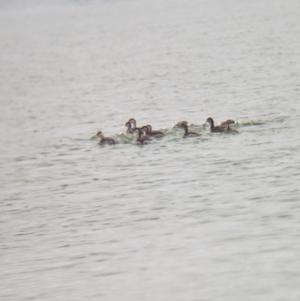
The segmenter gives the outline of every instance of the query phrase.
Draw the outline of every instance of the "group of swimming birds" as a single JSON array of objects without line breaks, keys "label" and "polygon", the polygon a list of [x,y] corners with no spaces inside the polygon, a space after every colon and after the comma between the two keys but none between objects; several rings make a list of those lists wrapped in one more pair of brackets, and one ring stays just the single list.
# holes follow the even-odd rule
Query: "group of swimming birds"
[{"label": "group of swimming birds", "polygon": [[[135,144],[148,144],[151,138],[160,138],[164,136],[163,132],[155,130],[152,130],[152,126],[148,124],[141,127],[136,127],[136,121],[134,118],[130,118],[125,124],[127,128],[126,132],[131,134],[135,133],[137,134]],[[205,121],[210,124],[210,133],[238,133],[238,131],[230,127],[230,124],[234,124],[236,122],[232,119],[228,119],[215,126],[214,124],[214,120],[210,117]],[[184,130],[183,138],[192,137],[197,137],[202,135],[195,132],[190,132],[188,129],[188,121],[179,121],[172,127],[177,128],[183,128]],[[110,137],[105,137],[100,130],[95,136],[100,138],[99,145],[108,144],[116,144],[117,142],[116,140]]]}]

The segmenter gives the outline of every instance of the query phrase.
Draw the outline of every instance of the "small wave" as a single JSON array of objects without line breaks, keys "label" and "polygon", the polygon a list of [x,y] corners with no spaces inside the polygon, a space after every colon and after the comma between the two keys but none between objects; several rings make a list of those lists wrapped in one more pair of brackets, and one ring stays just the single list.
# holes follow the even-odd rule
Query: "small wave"
[{"label": "small wave", "polygon": [[266,124],[267,123],[262,121],[258,121],[252,120],[254,121],[242,122],[238,122],[238,121],[234,124],[231,126],[257,126]]}]

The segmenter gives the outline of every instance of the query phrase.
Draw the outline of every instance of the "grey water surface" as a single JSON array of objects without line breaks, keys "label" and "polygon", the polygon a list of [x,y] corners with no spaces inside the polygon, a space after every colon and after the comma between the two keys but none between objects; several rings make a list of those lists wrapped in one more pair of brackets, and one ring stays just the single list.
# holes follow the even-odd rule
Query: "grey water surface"
[{"label": "grey water surface", "polygon": [[[46,1],[8,1],[0,0],[0,167],[1,196],[0,201],[0,301],[13,300],[152,300],[192,301],[203,300],[300,300],[300,137],[299,133],[300,81],[300,4],[299,0],[273,1],[202,0]],[[149,124],[165,133],[165,137],[151,141],[150,145],[134,145],[135,137],[125,133],[124,123],[131,117],[136,118],[138,125]],[[211,134],[205,121],[210,115],[217,123],[228,118],[234,118],[239,134]],[[191,130],[201,133],[201,137],[182,139],[183,130],[171,128],[178,120],[188,120]],[[115,146],[99,146],[93,136],[99,130],[119,141]]]}]

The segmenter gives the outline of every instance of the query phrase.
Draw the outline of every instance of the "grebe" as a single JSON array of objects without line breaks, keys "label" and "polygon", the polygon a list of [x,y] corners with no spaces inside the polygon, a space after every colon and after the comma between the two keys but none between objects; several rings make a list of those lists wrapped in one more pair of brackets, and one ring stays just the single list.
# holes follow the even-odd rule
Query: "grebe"
[{"label": "grebe", "polygon": [[210,131],[213,132],[224,132],[225,130],[225,128],[221,126],[214,126],[214,122],[212,118],[210,116],[208,119],[207,117],[206,123],[207,121],[210,125]]},{"label": "grebe", "polygon": [[173,127],[174,128],[180,127],[184,124],[188,125],[188,122],[186,121],[180,121],[176,123]]},{"label": "grebe", "polygon": [[135,128],[134,132],[135,130],[137,133],[136,145],[137,144],[148,144],[150,139],[147,135],[144,135],[142,136],[143,131],[139,128]]},{"label": "grebe", "polygon": [[143,134],[144,132],[144,135],[148,136],[148,135],[150,131],[150,130],[147,125],[142,126],[141,128],[139,128],[142,132]]},{"label": "grebe", "polygon": [[150,130],[149,129],[145,124],[144,126],[135,128],[139,130],[140,130],[142,135],[138,134],[138,137],[141,138],[151,140],[150,136],[149,135]]},{"label": "grebe", "polygon": [[230,128],[229,123],[225,123],[224,126],[224,130],[225,128],[224,133],[239,133],[237,130]]},{"label": "grebe", "polygon": [[109,137],[104,137],[104,136],[100,130],[96,135],[96,136],[101,138],[99,142],[100,145],[106,144],[110,144],[111,145],[116,143],[116,142],[113,138]]},{"label": "grebe", "polygon": [[164,136],[164,134],[162,132],[158,131],[151,131],[152,127],[149,125],[145,125],[140,128],[142,132],[144,132],[146,136],[148,136],[151,141],[151,138],[150,137],[156,138],[160,138]]},{"label": "grebe", "polygon": [[201,136],[201,135],[195,132],[189,132],[188,129],[188,125],[184,123],[182,123],[181,126],[182,127],[184,128],[184,133],[183,138],[190,137],[194,137]]},{"label": "grebe", "polygon": [[130,118],[125,124],[126,127],[127,125],[127,130],[126,132],[130,133],[134,133],[136,128],[142,129],[140,128],[142,127],[137,127],[136,124],[136,120],[134,118]]},{"label": "grebe", "polygon": [[127,129],[126,132],[129,133],[134,133],[134,129],[132,127],[131,129],[131,124],[128,120],[125,124],[126,127],[127,125]]},{"label": "grebe", "polygon": [[136,127],[136,120],[134,118],[130,118],[127,122],[132,123],[133,127],[132,126],[133,131]]},{"label": "grebe", "polygon": [[235,122],[235,121],[231,119],[229,119],[222,121],[220,124],[220,126],[225,127],[227,123],[229,126],[230,124],[234,124]]},{"label": "grebe", "polygon": [[164,134],[160,131],[152,131],[152,126],[148,124],[148,125],[145,126],[149,129],[148,130],[147,135],[150,136],[157,138],[160,138],[164,136]]}]

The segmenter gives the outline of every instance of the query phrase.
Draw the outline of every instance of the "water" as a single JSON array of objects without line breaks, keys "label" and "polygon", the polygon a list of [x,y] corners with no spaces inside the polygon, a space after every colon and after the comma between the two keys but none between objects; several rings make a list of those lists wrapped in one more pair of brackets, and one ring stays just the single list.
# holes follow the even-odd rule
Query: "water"
[{"label": "water", "polygon": [[[298,1],[156,1],[142,0],[138,1],[57,1],[46,4],[41,1],[0,1],[1,115],[0,157],[1,173],[1,244],[0,300],[299,300],[300,242],[299,230],[300,192],[299,115],[300,5]],[[125,133],[124,122],[134,116],[139,125],[150,123],[154,129],[162,129],[167,136],[142,147],[134,145],[134,138]],[[205,121],[210,115],[218,122],[227,118],[236,119],[238,135],[210,134]],[[182,139],[182,129],[173,130],[171,125],[180,120],[188,120],[191,129],[202,134],[200,138]],[[91,137],[99,130],[119,141],[118,145],[101,147]]]}]

